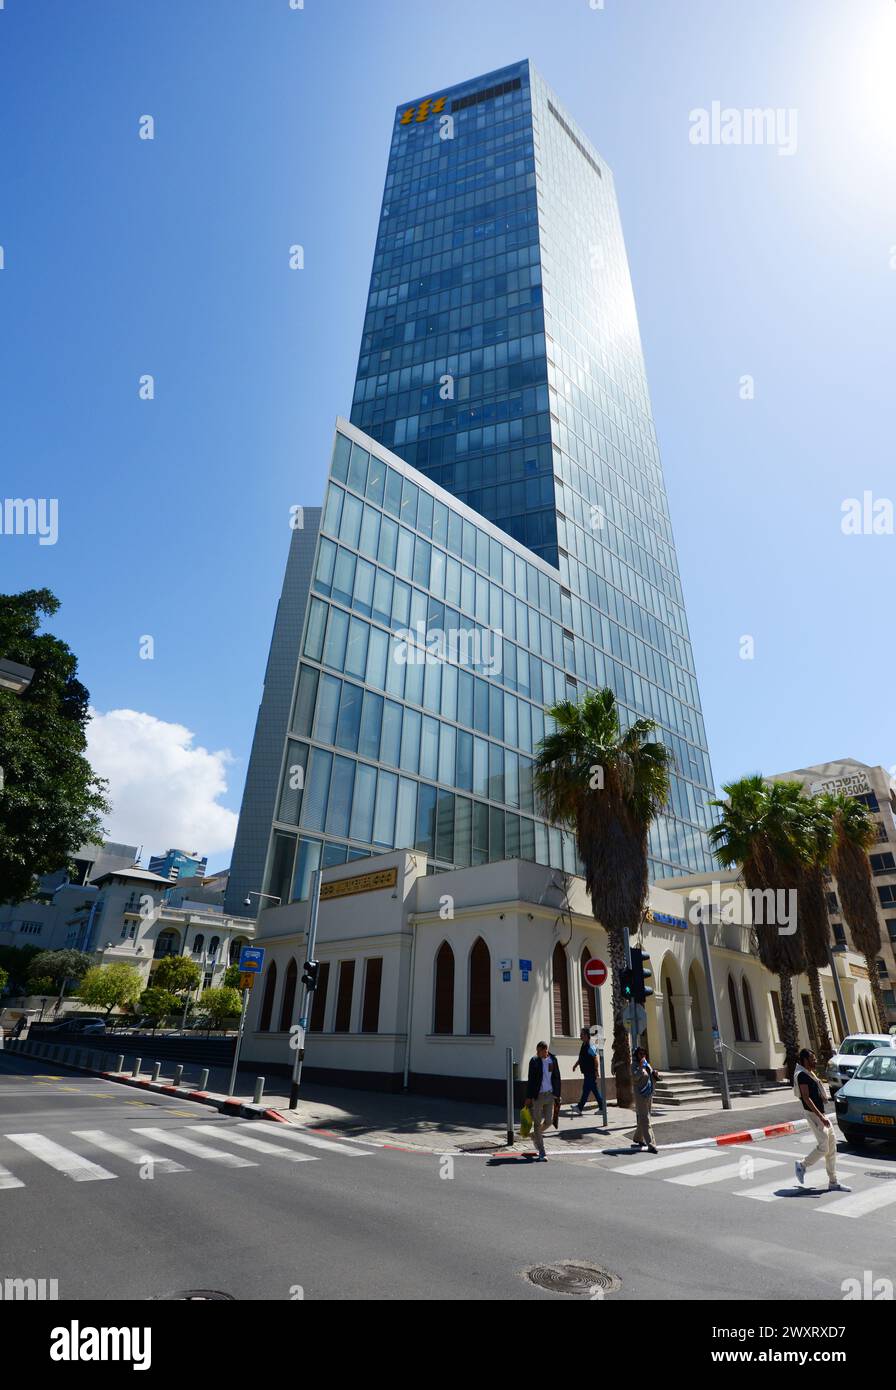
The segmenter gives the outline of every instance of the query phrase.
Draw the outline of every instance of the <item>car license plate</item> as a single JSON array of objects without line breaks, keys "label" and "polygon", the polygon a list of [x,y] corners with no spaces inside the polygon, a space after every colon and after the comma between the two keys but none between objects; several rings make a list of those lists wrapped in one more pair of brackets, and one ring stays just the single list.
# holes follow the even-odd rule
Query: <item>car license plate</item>
[{"label": "car license plate", "polygon": [[862,1118],[865,1123],[871,1124],[891,1126],[896,1124],[896,1118],[890,1115],[870,1114],[863,1114]]}]

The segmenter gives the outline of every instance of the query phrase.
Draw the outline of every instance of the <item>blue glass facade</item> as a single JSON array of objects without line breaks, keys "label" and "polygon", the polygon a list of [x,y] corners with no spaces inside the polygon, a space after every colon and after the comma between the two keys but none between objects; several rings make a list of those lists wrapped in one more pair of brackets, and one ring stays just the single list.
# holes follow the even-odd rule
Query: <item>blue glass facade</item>
[{"label": "blue glass facade", "polygon": [[[262,704],[256,741],[264,757],[269,815],[241,816],[232,877],[282,898],[305,893],[311,868],[398,846],[424,849],[434,870],[516,855],[575,870],[572,838],[540,821],[532,797],[531,764],[553,701],[592,686],[611,685],[626,723],[642,713],[655,719],[675,759],[670,806],[650,835],[650,877],[702,871],[712,865],[704,839],[712,777],[612,173],[527,61],[397,108],[349,426],[340,425],[320,531],[289,564],[305,567],[302,641],[275,635],[268,669],[296,669],[288,729],[280,680],[276,717]],[[404,630],[477,634],[474,652],[449,650],[420,663],[400,654]],[[278,793],[272,761],[276,745],[284,748]]]}]

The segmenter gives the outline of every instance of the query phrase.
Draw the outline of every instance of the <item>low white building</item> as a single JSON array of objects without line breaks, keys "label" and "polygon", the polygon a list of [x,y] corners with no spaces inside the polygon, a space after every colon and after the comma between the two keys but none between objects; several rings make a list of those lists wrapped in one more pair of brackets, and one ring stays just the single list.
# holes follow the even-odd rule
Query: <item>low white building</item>
[{"label": "low white building", "polygon": [[[578,1052],[578,1030],[611,1020],[611,982],[595,989],[584,981],[583,967],[594,957],[610,966],[606,931],[593,917],[583,881],[529,861],[515,859],[428,876],[424,853],[394,851],[324,870],[315,958],[321,963],[320,980],[309,1015],[304,1076],[345,1085],[497,1100],[503,1096],[507,1047],[512,1048],[519,1076],[540,1039],[548,1041],[560,1060],[566,1095],[577,1091],[571,1069]],[[652,887],[640,944],[651,960],[654,995],[647,1000],[645,1034],[651,1058],[661,1070],[717,1067],[706,979],[694,909],[701,881],[680,879]],[[720,1018],[720,1032],[732,1070],[780,1078],[784,1060],[775,999],[777,979],[764,970],[752,948],[750,927],[713,921],[708,929]],[[242,1057],[270,1073],[287,1072],[292,1062],[289,1031],[300,1009],[308,904],[296,902],[261,912],[255,944],[265,948],[264,969],[253,990]],[[823,971],[834,1034],[864,1028],[859,1002],[870,994],[867,980],[852,968],[859,960],[846,952],[837,958],[847,1018],[838,1019],[833,979]],[[809,1019],[800,1012],[801,1040],[810,1044]],[[804,981],[793,981],[796,996],[807,994]]]}]

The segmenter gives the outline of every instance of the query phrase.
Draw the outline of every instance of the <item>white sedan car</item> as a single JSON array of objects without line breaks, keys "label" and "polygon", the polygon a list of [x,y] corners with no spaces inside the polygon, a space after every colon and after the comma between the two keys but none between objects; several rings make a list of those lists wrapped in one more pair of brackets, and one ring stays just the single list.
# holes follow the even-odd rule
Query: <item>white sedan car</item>
[{"label": "white sedan car", "polygon": [[896,1036],[888,1034],[854,1034],[846,1037],[839,1046],[838,1050],[828,1063],[827,1078],[832,1097],[839,1088],[852,1078],[865,1057],[876,1049],[890,1047],[896,1052]]}]

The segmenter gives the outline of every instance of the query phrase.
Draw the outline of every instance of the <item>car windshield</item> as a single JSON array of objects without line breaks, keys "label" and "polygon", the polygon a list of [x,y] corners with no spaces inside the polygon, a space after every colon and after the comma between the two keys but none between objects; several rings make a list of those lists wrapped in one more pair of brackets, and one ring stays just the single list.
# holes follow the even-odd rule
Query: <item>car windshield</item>
[{"label": "car windshield", "polygon": [[892,1056],[880,1055],[867,1057],[857,1071],[855,1079],[886,1082],[896,1085],[896,1053]]},{"label": "car windshield", "polygon": [[848,1039],[841,1045],[840,1052],[841,1055],[850,1056],[865,1056],[881,1044],[875,1041],[860,1039]]}]

